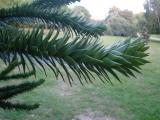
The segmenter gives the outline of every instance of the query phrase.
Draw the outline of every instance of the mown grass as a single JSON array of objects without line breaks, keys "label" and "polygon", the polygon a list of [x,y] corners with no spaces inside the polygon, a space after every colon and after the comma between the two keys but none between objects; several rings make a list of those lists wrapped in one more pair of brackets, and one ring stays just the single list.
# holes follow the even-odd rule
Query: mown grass
[{"label": "mown grass", "polygon": [[[106,115],[111,116],[117,120],[160,120],[160,61],[160,43],[149,43],[150,49],[149,51],[150,55],[147,59],[152,62],[144,66],[142,72],[143,70],[143,75],[136,74],[137,79],[133,78],[126,78],[120,75],[120,77],[124,84],[121,84],[113,78],[112,79],[114,82],[114,86],[107,84],[103,84],[97,80],[96,80],[95,84],[86,84],[84,87],[79,84],[75,84],[72,88],[68,87],[66,89],[62,90],[61,86],[62,82],[58,82],[54,77],[50,71],[44,86],[43,85],[33,91],[28,93],[21,96],[16,97],[15,100],[27,102],[31,103],[33,102],[37,102],[41,103],[40,108],[33,111],[28,112],[20,111],[8,111],[0,110],[0,120],[71,120],[76,115],[86,111],[87,109],[91,109],[93,111],[99,111]],[[125,39],[121,37],[117,37],[107,36],[106,37],[102,37],[101,41],[105,44],[112,43],[118,40]],[[66,95],[60,95],[61,92],[69,92],[72,94]],[[44,77],[40,71],[37,77]]]}]

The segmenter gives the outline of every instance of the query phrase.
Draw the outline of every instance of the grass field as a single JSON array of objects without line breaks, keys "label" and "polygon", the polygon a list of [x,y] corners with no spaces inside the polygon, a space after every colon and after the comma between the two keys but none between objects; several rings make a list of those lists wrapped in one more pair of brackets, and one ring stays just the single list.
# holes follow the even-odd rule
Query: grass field
[{"label": "grass field", "polygon": [[[38,101],[41,105],[40,108],[33,111],[28,112],[12,111],[8,111],[0,110],[0,120],[160,120],[160,43],[149,42],[150,49],[149,51],[150,55],[147,59],[152,62],[144,66],[142,72],[143,70],[143,75],[136,74],[137,79],[133,78],[126,78],[120,75],[121,80],[123,80],[123,84],[118,83],[113,77],[112,79],[114,82],[114,86],[107,84],[103,84],[97,80],[94,85],[86,85],[82,87],[80,84],[75,84],[72,88],[62,82],[62,80],[57,81],[52,74],[52,72],[48,72],[50,73],[45,84],[31,92],[15,98],[15,100],[22,101],[27,101],[30,103]],[[108,37],[102,37],[101,40],[104,44],[114,43],[117,40],[125,39],[118,37],[112,37],[106,36]],[[37,76],[44,77],[41,72]]]}]

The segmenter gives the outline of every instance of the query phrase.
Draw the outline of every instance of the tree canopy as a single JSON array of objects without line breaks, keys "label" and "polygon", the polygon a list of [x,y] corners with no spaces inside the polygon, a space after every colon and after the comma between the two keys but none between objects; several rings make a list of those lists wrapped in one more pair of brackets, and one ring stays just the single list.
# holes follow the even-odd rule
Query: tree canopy
[{"label": "tree canopy", "polygon": [[125,10],[123,11],[118,8],[114,7],[113,8],[112,7],[108,13],[108,16],[106,17],[105,22],[107,26],[108,29],[107,30],[105,33],[110,35],[123,36],[135,36],[136,32],[136,28],[134,27],[133,20],[134,16],[133,18],[133,13],[131,11]]},{"label": "tree canopy", "polygon": [[147,27],[150,33],[155,34],[160,34],[160,6],[159,8],[160,4],[160,0],[146,0],[144,7],[145,9],[145,15],[147,22]]},{"label": "tree canopy", "polygon": [[90,19],[91,15],[87,9],[85,7],[81,6],[76,6],[73,8],[73,12],[77,15],[81,16],[85,18]]}]

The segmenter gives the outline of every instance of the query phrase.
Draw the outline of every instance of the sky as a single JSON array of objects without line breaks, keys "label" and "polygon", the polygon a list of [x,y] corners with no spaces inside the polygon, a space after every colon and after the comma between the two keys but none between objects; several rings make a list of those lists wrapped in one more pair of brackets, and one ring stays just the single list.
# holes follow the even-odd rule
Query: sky
[{"label": "sky", "polygon": [[106,17],[108,12],[111,7],[115,6],[121,9],[122,10],[128,9],[129,10],[133,11],[133,13],[137,13],[145,11],[144,10],[143,5],[145,1],[146,0],[81,0],[81,2],[77,2],[71,5],[71,8],[77,5],[83,6],[87,9],[88,9],[92,16],[92,19],[101,20],[102,20]]}]

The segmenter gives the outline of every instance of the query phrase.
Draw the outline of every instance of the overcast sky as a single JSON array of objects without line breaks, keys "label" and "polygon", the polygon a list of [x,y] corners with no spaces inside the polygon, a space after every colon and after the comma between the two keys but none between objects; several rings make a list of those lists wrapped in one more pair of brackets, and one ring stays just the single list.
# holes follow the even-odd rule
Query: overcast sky
[{"label": "overcast sky", "polygon": [[107,14],[107,13],[111,7],[115,6],[123,10],[126,9],[133,11],[133,13],[143,12],[144,10],[143,5],[145,0],[81,0],[81,2],[77,2],[71,5],[71,7],[73,7],[77,5],[79,5],[83,6],[88,9],[91,14],[93,19],[100,20],[104,19]]}]

